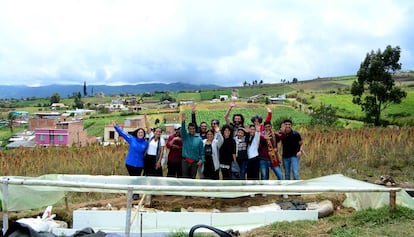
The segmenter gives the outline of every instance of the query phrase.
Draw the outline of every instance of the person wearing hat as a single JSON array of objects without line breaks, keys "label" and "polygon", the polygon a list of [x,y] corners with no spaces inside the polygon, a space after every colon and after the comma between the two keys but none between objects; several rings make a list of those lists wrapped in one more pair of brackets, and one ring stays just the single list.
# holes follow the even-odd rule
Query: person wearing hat
[{"label": "person wearing hat", "polygon": [[182,159],[182,139],[180,133],[181,124],[174,124],[174,132],[168,137],[167,141],[166,146],[169,150],[167,163],[167,177],[175,177],[179,178],[182,177],[182,163],[181,165]]}]

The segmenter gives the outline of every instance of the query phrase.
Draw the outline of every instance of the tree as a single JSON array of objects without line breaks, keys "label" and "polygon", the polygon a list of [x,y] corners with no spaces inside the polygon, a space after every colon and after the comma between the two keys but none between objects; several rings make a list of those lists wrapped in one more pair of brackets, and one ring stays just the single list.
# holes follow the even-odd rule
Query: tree
[{"label": "tree", "polygon": [[84,81],[83,92],[85,98],[87,95],[86,81]]},{"label": "tree", "polygon": [[331,105],[327,105],[321,104],[320,107],[314,109],[314,110],[311,115],[311,120],[310,124],[314,126],[315,125],[331,126],[334,125],[338,118],[336,114],[337,110],[337,108]]},{"label": "tree", "polygon": [[83,109],[84,107],[83,101],[81,99],[81,94],[80,92],[76,93],[78,94],[74,93],[74,108]]},{"label": "tree", "polygon": [[292,83],[297,83],[298,81],[298,79],[296,77],[292,79]]},{"label": "tree", "polygon": [[351,89],[351,93],[353,96],[352,102],[361,106],[362,111],[364,111],[366,116],[365,121],[369,123],[373,122],[375,126],[379,126],[381,121],[381,114],[389,105],[394,103],[397,104],[401,103],[402,99],[406,97],[407,93],[395,85],[395,81],[392,76],[393,74],[401,69],[401,63],[399,63],[400,55],[401,50],[399,46],[392,48],[389,44],[382,53],[380,49],[376,52],[372,51],[367,54],[357,73],[357,80],[353,82]]},{"label": "tree", "polygon": [[54,93],[50,98],[50,104],[57,103],[61,102],[60,101],[60,95],[58,93]]},{"label": "tree", "polygon": [[8,115],[8,123],[10,130],[10,131],[13,135],[13,129],[14,121],[15,121],[17,117],[16,114],[15,114],[12,112],[11,111]]}]

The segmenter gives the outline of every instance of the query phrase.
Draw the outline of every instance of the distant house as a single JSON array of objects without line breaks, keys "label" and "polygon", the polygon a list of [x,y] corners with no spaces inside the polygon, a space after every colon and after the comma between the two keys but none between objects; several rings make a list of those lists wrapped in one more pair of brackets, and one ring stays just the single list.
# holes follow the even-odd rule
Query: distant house
[{"label": "distant house", "polygon": [[134,106],[138,104],[138,101],[136,97],[131,97],[133,98],[128,98],[124,100],[123,104],[127,106]]},{"label": "distant house", "polygon": [[[119,124],[119,125],[124,131],[128,132],[132,132],[138,128],[139,127],[145,127],[145,122],[143,116],[139,116],[139,117],[125,119],[124,124]],[[105,125],[104,130],[104,142],[111,143],[115,143],[113,142],[119,141],[120,137],[118,133],[117,133],[112,125]]]},{"label": "distant house", "polygon": [[83,120],[72,120],[68,121],[58,121],[54,127],[35,128],[35,141],[37,145],[48,146],[70,146],[74,145],[81,146],[96,142],[96,137],[90,136],[87,135],[87,131],[83,127]]},{"label": "distant house", "polygon": [[188,99],[183,99],[179,101],[180,105],[185,105],[194,104],[194,100]]},{"label": "distant house", "polygon": [[34,140],[35,136],[33,131],[28,131],[26,130],[24,131],[12,136],[8,141],[10,142],[21,141],[29,141]]},{"label": "distant house", "polygon": [[220,95],[219,99],[221,100],[219,101],[228,101],[229,99],[228,95]]},{"label": "distant house", "polygon": [[61,113],[55,112],[51,113],[36,113],[34,117],[29,119],[29,128],[27,128],[31,131],[33,131],[37,128],[53,128],[61,119]]},{"label": "distant house", "polygon": [[176,103],[170,103],[169,106],[169,108],[174,109],[178,108],[178,104]]},{"label": "distant house", "polygon": [[142,107],[140,106],[128,106],[128,108],[127,108],[129,112],[137,112],[142,110]]},{"label": "distant house", "polygon": [[256,94],[258,95],[254,95],[248,98],[250,99],[247,101],[254,102],[259,99],[264,97],[266,95],[264,94]]},{"label": "distant house", "polygon": [[77,109],[73,110],[69,110],[65,111],[66,112],[62,115],[69,116],[83,116],[88,114],[92,114],[96,112],[95,110],[83,109]]},{"label": "distant house", "polygon": [[94,93],[94,97],[102,98],[106,96],[105,95],[104,92],[96,92],[98,93]]},{"label": "distant house", "polygon": [[29,112],[25,111],[13,111],[11,112],[12,116],[17,117],[25,117],[29,115]]},{"label": "distant house", "polygon": [[29,140],[30,141],[24,140],[18,140],[20,141],[15,141],[10,143],[6,145],[6,148],[9,149],[23,147],[29,147],[31,148],[36,146],[36,145],[35,141]]},{"label": "distant house", "polygon": [[269,97],[269,102],[275,104],[280,103],[284,103],[286,101],[286,97],[285,95],[282,95],[274,97]]},{"label": "distant house", "polygon": [[25,111],[12,111],[11,113],[14,118],[15,118],[13,122],[15,126],[24,125],[26,125],[28,123],[29,117],[29,112]]},{"label": "distant house", "polygon": [[63,103],[52,103],[51,108],[53,110],[57,110],[66,109],[69,107],[67,106]]}]

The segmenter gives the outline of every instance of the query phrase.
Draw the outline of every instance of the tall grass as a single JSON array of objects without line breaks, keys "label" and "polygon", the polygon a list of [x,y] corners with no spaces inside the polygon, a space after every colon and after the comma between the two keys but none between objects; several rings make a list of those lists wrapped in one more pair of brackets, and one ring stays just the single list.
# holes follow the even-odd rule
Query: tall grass
[{"label": "tall grass", "polygon": [[1,172],[1,176],[36,176],[53,173],[68,174],[80,174],[103,175],[126,175],[127,173],[124,164],[124,158],[128,148],[127,144],[116,145],[103,147],[98,145],[92,145],[84,147],[47,147],[25,148],[19,148],[0,152]]},{"label": "tall grass", "polygon": [[414,127],[393,128],[373,128],[347,129],[328,131],[304,131],[302,135],[305,145],[305,155],[302,160],[302,171],[306,177],[312,177],[336,173],[341,173],[351,177],[366,179],[378,178],[379,175],[387,174],[397,176],[404,180],[411,180],[414,176],[410,171],[414,164]]}]

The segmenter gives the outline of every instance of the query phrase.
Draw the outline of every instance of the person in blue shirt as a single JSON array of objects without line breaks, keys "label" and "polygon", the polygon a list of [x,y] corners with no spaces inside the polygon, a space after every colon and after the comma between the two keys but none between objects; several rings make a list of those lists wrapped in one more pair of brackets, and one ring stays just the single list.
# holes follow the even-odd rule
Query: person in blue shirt
[{"label": "person in blue shirt", "polygon": [[148,143],[145,138],[146,134],[144,128],[139,128],[130,133],[125,132],[122,128],[117,125],[118,124],[112,123],[116,131],[129,145],[128,153],[125,159],[125,164],[128,172],[130,176],[141,176],[144,168],[144,159],[145,153],[147,149]]}]

